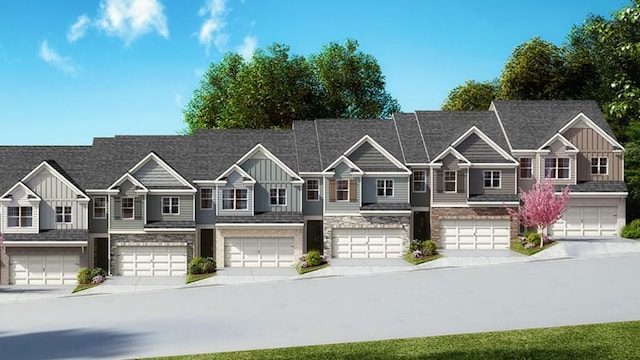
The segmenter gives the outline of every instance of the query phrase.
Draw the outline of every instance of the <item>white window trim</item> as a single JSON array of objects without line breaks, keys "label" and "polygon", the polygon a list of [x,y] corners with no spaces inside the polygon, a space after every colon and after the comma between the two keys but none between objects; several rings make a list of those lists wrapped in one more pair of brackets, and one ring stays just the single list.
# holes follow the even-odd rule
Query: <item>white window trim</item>
[{"label": "white window trim", "polygon": [[[376,179],[376,196],[379,197],[390,198],[394,196],[394,180],[392,179]],[[383,188],[383,195],[379,195],[377,191]],[[381,188],[378,186],[378,182],[379,182],[382,181],[384,186]],[[387,195],[387,190],[391,188],[391,195]],[[391,186],[389,187],[387,186],[387,182],[391,182]]]},{"label": "white window trim", "polygon": [[[522,157],[520,158],[519,159],[519,164],[520,168],[518,170],[519,174],[518,175],[520,179],[533,179],[533,158],[531,157]],[[522,168],[522,160],[524,159],[528,159],[529,161],[529,167],[524,168],[523,166]],[[525,169],[529,169],[529,176],[527,177],[523,177],[522,174],[522,170]]]},{"label": "white window trim", "polygon": [[[105,196],[97,196],[93,197],[93,218],[96,219],[106,219],[107,217],[107,197]],[[104,207],[100,207],[97,209],[104,209],[104,216],[102,217],[97,217],[96,214],[96,199],[98,199],[99,198],[104,199]]]},{"label": "white window trim", "polygon": [[[286,206],[287,204],[287,193],[286,188],[272,188],[270,189],[269,198],[269,205],[272,206]],[[284,191],[284,203],[280,204],[280,197],[281,199],[280,191]],[[271,191],[275,191],[274,190],[276,191],[276,197],[272,196]],[[275,198],[276,202],[275,204],[271,202],[273,201],[271,200]]]},{"label": "white window trim", "polygon": [[[418,193],[425,193],[427,188],[426,183],[427,185],[427,177],[426,170],[413,170],[413,179],[412,177],[413,192]],[[423,175],[423,179],[418,181],[415,180],[416,173],[422,173]],[[415,186],[417,182],[423,185],[423,190],[421,190],[417,191]]]},{"label": "white window trim", "polygon": [[[30,228],[34,227],[33,220],[33,213],[34,211],[32,206],[9,206],[11,207],[7,207],[7,227],[10,228]],[[31,216],[24,216],[24,218],[31,218],[31,225],[29,226],[24,226],[22,225],[22,221],[21,219],[23,218],[21,209],[23,208],[30,208],[31,210]],[[18,210],[18,216],[10,216],[9,213],[9,209],[12,208],[17,208]],[[11,218],[17,218],[18,220],[18,225],[16,226],[11,226],[9,222],[10,217]]]},{"label": "white window trim", "polygon": [[[125,197],[121,198],[121,213],[120,215],[121,219],[126,220],[131,220],[135,219],[135,199],[132,197]],[[125,217],[124,214],[124,210],[129,210],[127,209],[131,209],[131,217]],[[129,207],[125,207],[125,200],[127,200],[130,199],[131,201],[131,206]]]},{"label": "white window trim", "polygon": [[[590,165],[591,167],[590,171],[592,176],[604,176],[608,175],[609,161],[608,157],[593,157],[592,156]],[[605,166],[604,164],[605,172],[606,173],[600,173],[600,169],[602,167],[602,162],[603,158],[606,162]],[[593,162],[594,159],[597,159],[597,163],[596,167],[597,171],[595,174],[593,171],[594,167]]]},{"label": "white window trim", "polygon": [[[568,157],[546,157],[548,158],[544,158],[545,163],[544,164],[544,176],[546,177],[548,173],[547,169],[546,162],[549,159],[555,159],[555,166],[554,168],[555,172],[555,176],[549,178],[556,180],[567,180],[571,179],[571,159]],[[559,165],[559,159],[566,159],[568,162],[568,166],[566,167],[568,176],[566,178],[562,177],[558,177],[560,168]],[[565,169],[564,166],[562,169]]]},{"label": "white window trim", "polygon": [[[161,198],[161,211],[162,215],[180,215],[180,198],[177,196],[166,196]],[[168,208],[169,208],[169,212],[165,212],[165,204],[164,206],[165,199],[169,199],[169,203]],[[174,213],[173,210],[174,206],[173,201],[175,198],[177,201],[175,207],[177,207],[177,212]]]},{"label": "white window trim", "polygon": [[[222,189],[222,210],[231,211],[241,211],[249,209],[249,193],[247,189],[233,188],[228,189]],[[228,200],[232,200],[232,208],[224,208],[225,199],[224,195],[225,191],[231,191],[232,197],[230,198],[225,198]],[[246,208],[237,208],[236,206],[238,200],[243,200],[243,198],[246,202]],[[239,191],[245,191],[247,197],[241,198],[237,196]]]},{"label": "white window trim", "polygon": [[[200,210],[213,210],[214,208],[214,189],[210,187],[205,187],[200,189]],[[209,190],[211,193],[211,197],[209,198],[205,198],[201,195],[203,195],[203,190]],[[211,201],[211,207],[202,207],[203,200],[207,200],[207,199]]]},{"label": "white window trim", "polygon": [[[486,189],[501,189],[502,180],[502,176],[501,171],[497,170],[484,170],[483,173],[483,187]],[[490,186],[486,186],[486,182],[485,181],[487,180],[486,175],[488,172],[490,175],[490,180],[491,184]],[[498,182],[498,186],[493,186],[494,179],[495,180],[494,176],[496,172],[498,175],[498,179],[497,177]]]},{"label": "white window trim", "polygon": [[[444,170],[443,173],[443,193],[457,193],[457,171],[453,170]],[[454,181],[453,179],[454,186],[454,190],[452,191],[447,191],[446,188],[446,182],[447,184],[446,178],[446,174],[448,173],[453,173],[454,175]]]},{"label": "white window trim", "polygon": [[[350,196],[350,183],[349,179],[336,179],[335,188],[336,194],[336,202],[349,202]],[[346,190],[340,190],[338,185],[341,181],[346,183]],[[346,199],[343,200],[339,199],[338,194],[341,192],[346,192],[347,196],[346,195]]]},{"label": "white window trim", "polygon": [[[73,219],[72,218],[72,210],[71,206],[56,206],[55,209],[55,223],[62,224],[71,224]],[[66,221],[66,216],[68,215],[69,217],[69,221]],[[60,216],[62,221],[58,221],[58,220],[59,215]],[[62,213],[58,213],[58,209],[60,209]],[[69,209],[69,213],[66,212],[67,209]]]},{"label": "white window trim", "polygon": [[[306,200],[309,201],[319,201],[320,199],[320,184],[319,179],[315,178],[313,179],[307,179],[306,182]],[[309,196],[309,191],[310,193],[309,186],[309,181],[315,181],[317,185],[316,189],[312,189],[311,191],[316,193],[316,199],[310,199]]]}]

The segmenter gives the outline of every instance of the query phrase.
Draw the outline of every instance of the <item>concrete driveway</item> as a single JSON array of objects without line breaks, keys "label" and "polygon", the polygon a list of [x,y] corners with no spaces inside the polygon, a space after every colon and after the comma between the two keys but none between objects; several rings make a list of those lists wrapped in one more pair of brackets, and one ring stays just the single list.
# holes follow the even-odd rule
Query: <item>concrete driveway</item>
[{"label": "concrete driveway", "polygon": [[558,244],[542,252],[536,254],[531,257],[534,259],[547,259],[570,258],[585,258],[603,256],[634,254],[640,254],[640,241],[616,237],[592,238],[582,238],[563,237],[554,239],[558,241]]},{"label": "concrete driveway", "polygon": [[0,303],[36,300],[43,299],[56,298],[70,295],[75,287],[75,285],[61,285],[49,286],[27,285],[12,285],[8,286],[0,286]]}]

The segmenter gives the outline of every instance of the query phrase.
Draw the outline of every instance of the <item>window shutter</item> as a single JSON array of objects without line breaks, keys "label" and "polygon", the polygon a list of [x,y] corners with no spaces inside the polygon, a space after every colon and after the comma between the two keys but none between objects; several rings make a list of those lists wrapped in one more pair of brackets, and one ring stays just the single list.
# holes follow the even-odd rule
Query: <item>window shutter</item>
[{"label": "window shutter", "polygon": [[140,197],[136,197],[134,200],[134,215],[135,219],[142,219],[142,201]]},{"label": "window shutter", "polygon": [[114,198],[113,204],[114,208],[114,218],[117,219],[121,219],[121,198]]},{"label": "window shutter", "polygon": [[357,197],[356,190],[356,180],[354,179],[350,179],[349,184],[349,192],[350,202],[355,202]]},{"label": "window shutter", "polygon": [[329,182],[329,201],[331,202],[335,202],[336,200],[336,183],[335,179],[330,179]]}]

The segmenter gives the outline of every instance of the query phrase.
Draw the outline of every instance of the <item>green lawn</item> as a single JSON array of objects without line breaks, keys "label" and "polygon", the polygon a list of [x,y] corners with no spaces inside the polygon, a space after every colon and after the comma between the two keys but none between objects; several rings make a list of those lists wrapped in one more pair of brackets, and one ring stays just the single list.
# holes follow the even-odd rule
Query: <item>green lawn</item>
[{"label": "green lawn", "polygon": [[408,262],[414,265],[418,265],[427,262],[435,260],[440,258],[444,256],[441,254],[437,254],[432,256],[428,256],[420,258],[413,258],[412,253],[409,253],[405,254],[404,259]]},{"label": "green lawn", "polygon": [[102,284],[78,284],[74,289],[72,292],[73,293],[79,292],[87,289],[95,287],[100,285]]},{"label": "green lawn", "polygon": [[[208,354],[161,358],[178,360],[231,359],[375,359],[436,359],[440,360],[459,359],[539,359],[543,360],[566,359],[640,359],[640,321],[589,325],[458,335],[328,345]],[[420,326],[424,319],[416,319],[414,326]]]},{"label": "green lawn", "polygon": [[529,255],[529,256],[539,252],[557,244],[556,240],[552,242],[547,244],[542,247],[537,246],[530,249],[525,249],[521,242],[520,241],[516,239],[517,240],[512,240],[511,245],[511,250],[514,251],[521,253],[525,255]]},{"label": "green lawn", "polygon": [[208,273],[206,274],[188,274],[186,280],[186,284],[187,284],[201,280],[212,277],[216,275],[216,273]]},{"label": "green lawn", "polygon": [[296,270],[300,275],[318,270],[325,268],[329,266],[329,263],[325,263],[317,266],[313,266],[304,268],[302,268],[299,264],[295,266]]}]

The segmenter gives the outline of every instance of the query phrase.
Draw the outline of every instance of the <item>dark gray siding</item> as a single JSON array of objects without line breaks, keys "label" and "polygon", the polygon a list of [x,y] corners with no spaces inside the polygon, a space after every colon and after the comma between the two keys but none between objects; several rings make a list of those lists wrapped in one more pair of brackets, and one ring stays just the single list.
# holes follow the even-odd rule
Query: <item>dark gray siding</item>
[{"label": "dark gray siding", "polygon": [[306,178],[304,184],[302,196],[303,196],[303,212],[305,216],[322,215],[323,210],[324,188],[323,184],[323,180],[320,176],[320,178],[307,178],[310,179],[314,179],[318,181],[319,191],[318,189],[319,199],[317,200],[313,200],[311,201],[307,200],[307,191]]},{"label": "dark gray siding", "polygon": [[[173,196],[169,195],[147,195],[147,209],[148,213],[147,218],[147,222],[164,221],[193,221],[193,195],[177,195]],[[179,197],[179,214],[175,215],[162,215],[162,197]]]},{"label": "dark gray siding", "polygon": [[[443,165],[442,168],[434,171],[434,178],[433,180],[435,185],[433,202],[466,202],[467,196],[467,189],[466,178],[468,169],[462,168],[458,165],[460,161],[451,155],[447,155],[442,161]],[[457,171],[456,185],[457,187],[455,193],[444,192],[444,171]]]},{"label": "dark gray siding", "polygon": [[[107,218],[103,219],[98,219],[94,218],[93,203],[93,198],[89,204],[88,210],[89,216],[89,229],[88,227],[90,233],[107,233],[108,229],[108,219],[110,215],[108,210],[108,203],[107,206],[107,215],[106,213]],[[104,197],[108,198],[107,196]]]},{"label": "dark gray siding", "polygon": [[365,171],[368,169],[396,169],[397,167],[382,154],[378,151],[370,144],[368,142],[364,142],[360,147],[356,149],[353,153],[349,155],[349,159],[355,163],[360,168]]},{"label": "dark gray siding", "polygon": [[351,176],[349,167],[342,163],[336,167],[334,179],[350,179],[354,178],[356,181],[356,189],[355,187],[356,198],[356,202],[346,201],[338,201],[332,202],[328,199],[332,198],[329,193],[330,192],[329,179],[328,177],[324,193],[326,198],[325,205],[325,213],[329,212],[346,213],[355,213],[359,212],[360,206],[360,178]]},{"label": "dark gray siding", "polygon": [[[408,177],[402,177],[382,176],[376,177],[363,177],[362,180],[363,184],[362,191],[362,200],[363,204],[380,203],[406,203],[409,201],[408,194]],[[393,180],[393,196],[387,197],[389,196],[377,197],[377,180]]]},{"label": "dark gray siding", "polygon": [[467,159],[472,162],[503,162],[507,161],[497,152],[477,135],[472,133],[455,148]]},{"label": "dark gray siding", "polygon": [[[216,202],[215,191],[215,187],[211,186],[203,186],[198,188],[198,192],[196,196],[196,220],[197,224],[213,224],[215,221],[216,206],[219,206]],[[208,188],[212,189],[213,195],[213,205],[212,209],[201,209],[201,188]]]},{"label": "dark gray siding", "polygon": [[159,187],[164,187],[179,186],[183,185],[168,172],[156,162],[151,160],[145,164],[137,171],[132,175],[146,186]]},{"label": "dark gray siding", "polygon": [[[140,195],[135,193],[135,186],[126,180],[120,187],[120,191],[116,196],[112,196],[110,200],[110,206],[109,213],[113,215],[108,217],[111,223],[111,230],[142,230],[144,225],[145,195]],[[134,219],[121,219],[121,197],[132,197],[134,200]]]},{"label": "dark gray siding", "polygon": [[410,202],[412,206],[427,207],[430,205],[430,181],[429,176],[430,172],[429,169],[415,169],[418,170],[424,170],[426,174],[426,192],[415,192],[413,188],[413,174],[410,179],[411,183],[411,200]]}]

